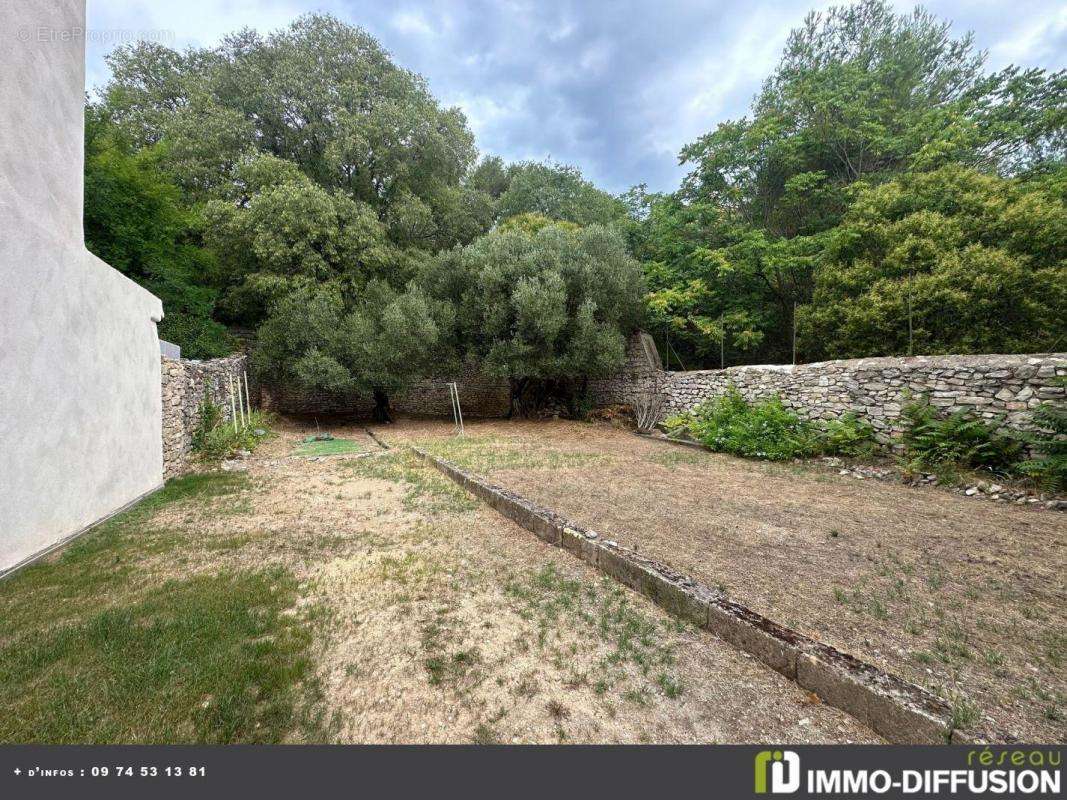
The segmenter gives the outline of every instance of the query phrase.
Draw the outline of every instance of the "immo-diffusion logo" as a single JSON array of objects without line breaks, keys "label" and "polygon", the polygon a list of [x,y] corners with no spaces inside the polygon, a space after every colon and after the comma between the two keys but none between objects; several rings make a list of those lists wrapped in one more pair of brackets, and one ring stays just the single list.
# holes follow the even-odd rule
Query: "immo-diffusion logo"
[{"label": "immo-diffusion logo", "polygon": [[799,788],[801,783],[799,754],[790,750],[764,750],[755,755],[755,794],[765,794],[768,790],[768,773],[770,777],[770,792],[775,794],[796,792]]},{"label": "immo-diffusion logo", "polygon": [[925,797],[988,794],[992,796],[1010,795],[1061,796],[1061,752],[1036,749],[1015,749],[996,752],[988,747],[966,753],[965,764],[958,763],[964,753],[957,748],[942,748],[937,752],[949,764],[939,767],[905,766],[910,760],[907,751],[887,752],[878,768],[808,768],[802,772],[799,753],[789,750],[762,750],[755,755],[754,790],[756,794],[790,794],[799,791],[802,785],[809,796],[919,795]]}]

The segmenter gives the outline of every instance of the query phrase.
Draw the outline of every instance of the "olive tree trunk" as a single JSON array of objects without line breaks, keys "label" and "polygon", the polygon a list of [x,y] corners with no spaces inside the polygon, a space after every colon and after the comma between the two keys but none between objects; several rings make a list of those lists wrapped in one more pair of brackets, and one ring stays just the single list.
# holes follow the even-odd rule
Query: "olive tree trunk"
[{"label": "olive tree trunk", "polygon": [[375,405],[372,413],[374,421],[380,423],[391,423],[392,421],[389,397],[387,393],[381,389],[374,389],[373,394]]}]

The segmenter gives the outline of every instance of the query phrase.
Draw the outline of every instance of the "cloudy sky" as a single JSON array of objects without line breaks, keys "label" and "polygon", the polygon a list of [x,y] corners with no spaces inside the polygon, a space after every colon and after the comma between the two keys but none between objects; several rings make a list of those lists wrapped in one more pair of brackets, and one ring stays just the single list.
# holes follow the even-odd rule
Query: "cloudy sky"
[{"label": "cloudy sky", "polygon": [[[153,37],[173,47],[210,46],[226,33],[248,25],[265,32],[281,27],[305,11],[327,11],[374,34],[402,65],[423,75],[440,101],[464,109],[482,151],[500,155],[509,160],[550,158],[577,165],[597,184],[616,193],[643,181],[656,190],[673,190],[684,171],[677,164],[678,149],[722,121],[744,115],[754,94],[775,63],[788,33],[810,10],[836,4],[817,0],[645,0],[465,0],[110,0],[88,0],[88,81],[91,88],[108,80],[104,56],[123,36]],[[925,7],[955,22],[954,32],[974,31],[978,45],[988,51],[991,68],[1013,63],[1056,69],[1067,66],[1067,5],[1059,0],[930,0]],[[902,11],[914,3],[899,2]]]}]

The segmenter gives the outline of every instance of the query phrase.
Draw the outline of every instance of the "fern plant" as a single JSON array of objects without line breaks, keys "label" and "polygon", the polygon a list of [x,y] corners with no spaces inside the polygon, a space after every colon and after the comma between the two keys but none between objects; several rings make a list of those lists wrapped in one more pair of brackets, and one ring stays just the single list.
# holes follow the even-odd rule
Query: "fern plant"
[{"label": "fern plant", "polygon": [[1021,443],[1017,439],[998,433],[999,423],[990,424],[965,411],[958,411],[943,417],[927,398],[921,398],[906,405],[902,411],[905,427],[902,438],[907,458],[914,466],[936,470],[947,466],[969,469],[985,469],[1006,474],[1019,459],[1022,449]]},{"label": "fern plant", "polygon": [[[1044,402],[1033,411],[1032,419],[1038,430],[1021,434],[1017,437],[1030,448],[1032,456],[1018,465],[1019,471],[1033,478],[1043,490],[1059,494],[1067,489],[1067,406],[1062,402]],[[1067,387],[1067,377],[1060,377],[1054,382],[1058,385]]]},{"label": "fern plant", "polygon": [[869,458],[875,456],[879,449],[874,430],[870,423],[860,419],[854,412],[846,412],[838,418],[820,424],[819,437],[822,451],[829,455],[842,455]]}]

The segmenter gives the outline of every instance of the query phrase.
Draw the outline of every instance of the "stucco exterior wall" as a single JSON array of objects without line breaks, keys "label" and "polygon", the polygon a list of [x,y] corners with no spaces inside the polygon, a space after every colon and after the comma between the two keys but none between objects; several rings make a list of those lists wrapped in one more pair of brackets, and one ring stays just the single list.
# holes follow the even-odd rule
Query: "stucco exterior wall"
[{"label": "stucco exterior wall", "polygon": [[83,162],[84,40],[71,33],[85,28],[84,0],[5,0],[0,5],[0,329],[0,573],[78,532],[162,484],[160,365],[156,323],[163,315],[159,300],[86,251],[82,228]]}]

